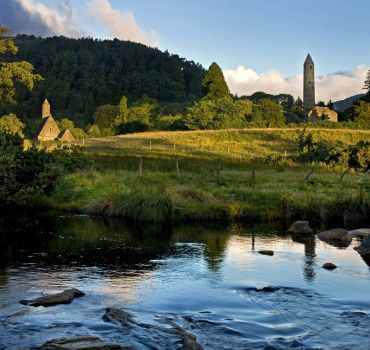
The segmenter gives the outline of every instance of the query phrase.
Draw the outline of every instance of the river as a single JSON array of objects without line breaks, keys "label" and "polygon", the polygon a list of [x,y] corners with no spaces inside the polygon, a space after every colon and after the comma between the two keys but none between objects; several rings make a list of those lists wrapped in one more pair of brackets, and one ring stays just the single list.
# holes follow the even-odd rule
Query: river
[{"label": "river", "polygon": [[[203,349],[370,349],[370,269],[354,249],[360,243],[355,238],[348,248],[338,248],[314,238],[303,243],[293,241],[280,225],[229,226],[225,227],[191,225],[172,227],[149,224],[127,225],[118,220],[46,213],[19,214],[15,212],[1,217],[0,242],[0,349],[15,349],[40,345],[51,339],[83,335],[94,335],[105,341],[135,346],[139,349],[179,349],[179,344],[160,332],[166,321],[173,322],[195,335]],[[87,293],[84,297],[75,299],[72,304],[46,308],[20,305],[19,300],[62,291],[73,286]],[[116,307],[132,313],[139,324],[150,325],[154,327],[137,327],[127,331],[120,325],[106,322],[101,318],[107,307]],[[333,272],[321,268],[325,262],[333,262],[339,267]],[[274,256],[260,255],[258,250],[274,250]],[[267,286],[278,287],[272,293],[257,290]]]}]

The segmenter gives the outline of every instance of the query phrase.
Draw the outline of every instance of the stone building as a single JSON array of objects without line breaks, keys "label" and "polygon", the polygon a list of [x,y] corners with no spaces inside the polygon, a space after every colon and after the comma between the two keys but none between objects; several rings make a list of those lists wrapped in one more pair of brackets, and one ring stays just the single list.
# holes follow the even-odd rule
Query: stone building
[{"label": "stone building", "polygon": [[68,129],[62,130],[61,131],[53,117],[52,118],[50,105],[47,99],[45,99],[42,105],[42,119],[38,131],[36,135],[37,140],[42,141],[47,141],[62,140],[66,142],[71,142],[75,139],[72,134]]},{"label": "stone building", "polygon": [[62,130],[58,137],[59,140],[65,142],[73,142],[74,140],[74,138],[72,134],[68,129],[63,129],[65,130]]},{"label": "stone building", "polygon": [[303,92],[304,97],[303,102],[303,108],[306,113],[313,109],[315,106],[315,82],[314,63],[310,55],[309,53],[304,63],[304,82],[303,86],[304,94]]},{"label": "stone building", "polygon": [[338,114],[334,111],[330,109],[327,107],[323,107],[315,106],[307,115],[307,120],[310,121],[328,121],[337,122],[338,120]]}]

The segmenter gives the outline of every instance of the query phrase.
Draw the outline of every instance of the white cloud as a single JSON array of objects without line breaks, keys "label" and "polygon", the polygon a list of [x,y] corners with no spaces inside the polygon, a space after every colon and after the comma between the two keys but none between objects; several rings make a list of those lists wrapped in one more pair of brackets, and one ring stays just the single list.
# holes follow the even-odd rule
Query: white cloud
[{"label": "white cloud", "polygon": [[59,35],[64,35],[70,37],[78,37],[82,35],[82,32],[74,22],[73,12],[71,6],[66,1],[62,0],[58,0],[53,3],[58,7],[58,10],[48,7],[42,3],[36,2],[33,0],[17,0],[23,9],[30,17],[36,21],[39,21],[42,26],[46,27],[50,34]]},{"label": "white cloud", "polygon": [[132,12],[128,11],[121,12],[112,8],[110,0],[86,0],[83,6],[80,10],[76,10],[71,4],[71,0],[0,0],[0,22],[12,29],[13,32],[19,34],[32,34],[42,36],[62,35],[69,37],[96,36],[92,30],[83,30],[83,25],[81,17],[88,23],[95,22],[99,27],[99,32],[107,32],[109,38],[117,38],[123,40],[129,40],[146,44],[152,46],[156,46],[158,42],[158,37],[156,33],[146,31],[139,26]]},{"label": "white cloud", "polygon": [[112,8],[109,0],[91,0],[88,5],[88,13],[107,29],[111,37],[117,38],[123,40],[128,40],[145,44],[150,46],[154,46],[158,43],[157,36],[154,32],[147,32],[140,27],[137,23],[133,13],[129,11],[121,12]]},{"label": "white cloud", "polygon": [[[288,93],[296,97],[300,96],[302,99],[303,93],[303,74],[299,74],[286,78],[277,70],[272,70],[266,73],[258,74],[252,69],[246,68],[243,66],[239,66],[234,70],[224,70],[225,78],[229,86],[231,93],[239,95],[250,95],[257,91],[263,91],[271,94]],[[316,77],[316,101],[322,100],[326,102],[330,100],[337,101],[363,92],[362,87],[369,67],[364,65],[360,65],[351,70],[343,72],[338,72]]]}]

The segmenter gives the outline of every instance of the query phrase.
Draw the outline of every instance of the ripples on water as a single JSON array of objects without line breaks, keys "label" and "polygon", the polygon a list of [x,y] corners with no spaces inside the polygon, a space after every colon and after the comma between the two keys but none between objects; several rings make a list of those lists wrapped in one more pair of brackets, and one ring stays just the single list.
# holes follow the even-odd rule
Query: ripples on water
[{"label": "ripples on water", "polygon": [[[151,225],[128,227],[118,221],[98,219],[80,216],[62,216],[44,215],[35,219],[20,216],[16,219],[3,218],[1,222],[0,247],[0,348],[15,349],[27,346],[39,346],[49,339],[89,334],[111,342],[134,345],[141,349],[177,349],[179,345],[160,332],[164,320],[171,320],[195,335],[205,349],[329,349],[370,349],[370,270],[353,248],[359,242],[353,241],[351,246],[345,249],[337,248],[315,239],[303,243],[295,242],[278,227],[263,225],[248,227],[233,226],[221,229],[189,226],[170,228]],[[72,304],[45,308],[26,307],[18,303],[20,299],[36,297],[43,293],[57,292],[73,286],[84,291],[87,296],[75,300]],[[101,318],[107,306],[121,308],[134,314],[139,322],[155,326],[158,331],[155,335],[152,329],[139,326],[128,331],[124,327],[104,322]],[[321,268],[324,262],[334,262],[339,268],[330,272]],[[260,249],[271,249],[276,252],[273,257],[257,254]],[[279,287],[275,292],[259,292],[255,290],[265,286]]]}]

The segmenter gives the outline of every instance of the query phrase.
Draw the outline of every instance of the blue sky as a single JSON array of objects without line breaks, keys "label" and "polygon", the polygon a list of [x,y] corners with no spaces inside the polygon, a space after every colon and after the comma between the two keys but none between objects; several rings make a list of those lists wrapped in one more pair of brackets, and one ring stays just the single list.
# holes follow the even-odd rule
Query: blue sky
[{"label": "blue sky", "polygon": [[300,95],[302,64],[309,51],[316,64],[318,92],[324,99],[344,97],[349,94],[360,93],[366,71],[370,65],[370,31],[368,27],[370,8],[370,0],[212,0],[0,0],[0,22],[12,27],[16,31],[39,35],[63,35],[75,37],[83,35],[104,38],[116,37],[145,43],[198,62],[207,68],[212,61],[217,61],[224,71],[231,89],[240,94],[251,92],[254,87],[274,91],[282,89],[295,95]]},{"label": "blue sky", "polygon": [[118,9],[132,11],[140,25],[147,30],[153,30],[159,34],[159,47],[195,60],[207,66],[215,59],[224,69],[230,69],[240,64],[253,68],[260,73],[273,68],[278,69],[285,75],[294,74],[300,69],[307,52],[311,53],[316,62],[317,74],[349,69],[359,64],[370,64],[370,31],[369,26],[370,0],[227,0],[221,1],[213,0],[189,0],[185,1],[171,0],[111,0],[112,5]]}]

